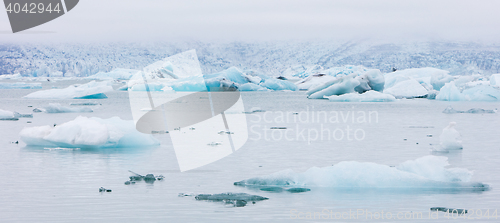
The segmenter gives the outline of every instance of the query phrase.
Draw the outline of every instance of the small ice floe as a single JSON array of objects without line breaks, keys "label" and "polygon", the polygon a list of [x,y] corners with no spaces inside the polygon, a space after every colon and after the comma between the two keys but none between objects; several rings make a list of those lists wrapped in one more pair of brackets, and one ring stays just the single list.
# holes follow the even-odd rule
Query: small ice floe
[{"label": "small ice floe", "polygon": [[488,110],[479,108],[473,108],[466,111],[462,111],[453,109],[451,106],[448,106],[444,111],[443,109],[443,113],[450,114],[463,113],[480,114],[485,114],[489,113],[491,114],[496,113],[499,111],[496,109],[492,110]]},{"label": "small ice floe", "polygon": [[266,112],[266,111],[261,109],[257,107],[255,107],[251,109],[251,111],[244,112],[242,113],[249,114],[261,112]]},{"label": "small ice floe", "polygon": [[311,190],[308,188],[296,187],[298,188],[292,188],[274,187],[265,187],[258,189],[262,191],[273,192],[283,192],[298,193],[307,192]]},{"label": "small ice floe", "polygon": [[129,177],[130,180],[125,182],[125,185],[135,184],[136,181],[143,181],[143,180],[147,183],[154,183],[156,180],[161,181],[165,178],[164,177],[163,175],[154,176],[154,174],[141,175],[136,173],[129,170],[129,172],[134,174],[134,175]]},{"label": "small ice floe", "polygon": [[219,194],[199,194],[195,196],[195,200],[200,200],[216,202],[221,202],[225,204],[228,204],[235,207],[243,207],[247,205],[249,203],[255,204],[256,202],[264,200],[268,200],[270,198],[260,196],[258,195],[252,195],[245,193],[223,193]]},{"label": "small ice floe", "polygon": [[287,129],[287,127],[270,127],[270,129],[274,129],[278,130],[283,129]]},{"label": "small ice floe", "polygon": [[454,128],[456,124],[455,122],[450,122],[450,124],[445,128],[444,128],[440,137],[440,145],[433,148],[432,150],[435,152],[446,152],[450,150],[459,150],[463,149],[460,133]]},{"label": "small ice floe", "polygon": [[39,113],[44,111],[40,110],[42,109],[36,108],[32,110],[34,111],[32,112]]},{"label": "small ice floe", "polygon": [[71,106],[92,106],[101,105],[100,103],[93,101],[95,102],[75,102],[68,104]]},{"label": "small ice floe", "polygon": [[207,145],[211,146],[215,146],[222,145],[222,142],[212,142],[207,144]]},{"label": "small ice floe", "polygon": [[195,196],[197,196],[193,193],[180,193],[179,192],[178,197],[180,197]]},{"label": "small ice floe", "polygon": [[111,189],[107,189],[103,187],[100,187],[99,190],[99,192],[112,192],[112,190]]},{"label": "small ice floe", "polygon": [[195,130],[195,128],[194,127],[190,127],[189,130]]},{"label": "small ice floe", "polygon": [[451,213],[464,214],[468,213],[469,212],[465,209],[450,208],[442,207],[431,207],[430,210],[433,211],[438,211]]},{"label": "small ice floe", "polygon": [[230,135],[228,134],[234,134],[234,132],[223,130],[219,131],[218,134],[222,135],[226,134]]},{"label": "small ice floe", "polygon": [[167,131],[153,131],[155,130],[151,131],[151,134],[165,134],[170,132]]}]

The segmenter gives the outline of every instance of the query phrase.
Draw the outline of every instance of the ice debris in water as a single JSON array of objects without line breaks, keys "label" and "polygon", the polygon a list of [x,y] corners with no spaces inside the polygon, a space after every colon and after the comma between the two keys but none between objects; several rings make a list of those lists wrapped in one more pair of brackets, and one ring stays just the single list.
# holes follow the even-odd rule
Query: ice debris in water
[{"label": "ice debris in water", "polygon": [[31,146],[59,147],[72,148],[115,148],[159,145],[159,141],[152,136],[138,132],[135,128],[133,121],[123,120],[117,117],[113,117],[108,119],[103,119],[95,117],[90,118],[79,116],[71,121],[55,126],[50,125],[24,128],[20,133],[21,140]]},{"label": "ice debris in water", "polygon": [[136,173],[129,170],[129,172],[133,173],[134,175],[129,177],[130,180],[125,182],[125,185],[135,184],[137,180],[138,181],[143,181],[143,180],[147,183],[151,183],[151,184],[158,180],[158,181],[162,181],[164,178],[164,176],[162,175],[154,176],[154,174],[147,174],[144,176]]},{"label": "ice debris in water", "polygon": [[258,195],[252,195],[245,193],[222,193],[220,194],[199,194],[195,196],[195,200],[200,200],[218,202],[222,202],[226,204],[230,204],[236,207],[243,207],[247,205],[247,203],[251,202],[255,204],[255,202],[264,200],[268,200],[270,198],[260,196]]},{"label": "ice debris in water", "polygon": [[475,182],[469,182],[472,176],[472,172],[466,169],[460,168],[444,168],[448,165],[447,157],[435,156],[430,155],[401,163],[394,168],[385,165],[368,162],[344,161],[331,166],[321,168],[313,167],[302,173],[297,173],[291,170],[286,170],[265,176],[253,178],[233,183],[239,186],[264,186],[268,187],[272,186],[283,187],[302,187],[306,186],[311,187],[348,188],[399,188],[416,190],[421,189],[446,189],[486,190],[490,187],[486,184]]},{"label": "ice debris in water", "polygon": [[102,99],[108,97],[103,93],[113,91],[111,83],[107,82],[98,82],[92,81],[86,84],[78,85],[72,85],[66,88],[62,89],[54,89],[37,91],[32,93],[23,97],[33,99],[37,98],[50,99]]}]

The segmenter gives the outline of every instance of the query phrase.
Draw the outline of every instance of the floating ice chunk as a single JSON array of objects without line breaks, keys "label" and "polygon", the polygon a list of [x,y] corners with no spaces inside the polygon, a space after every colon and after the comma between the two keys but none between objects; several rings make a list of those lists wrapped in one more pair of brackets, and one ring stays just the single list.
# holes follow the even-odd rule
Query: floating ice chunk
[{"label": "floating ice chunk", "polygon": [[430,82],[434,90],[440,90],[445,84],[450,82],[454,80],[454,77],[450,75],[446,72],[435,72],[434,74],[433,72]]},{"label": "floating ice chunk", "polygon": [[96,74],[86,77],[86,79],[99,80],[108,80],[112,79],[117,80],[129,80],[132,76],[138,72],[140,71],[138,70],[118,68],[117,68],[109,72],[99,72]]},{"label": "floating ice chunk", "polygon": [[101,104],[96,101],[93,102],[83,102],[79,103],[75,102],[70,103],[70,106],[92,106],[99,105]]},{"label": "floating ice chunk", "polygon": [[56,99],[97,99],[108,98],[104,93],[106,92],[113,91],[113,89],[109,82],[98,82],[92,81],[86,84],[78,85],[72,85],[66,88],[62,89],[55,89],[36,91],[23,97],[27,98],[33,98]]},{"label": "floating ice chunk", "polygon": [[492,74],[490,78],[490,85],[493,86],[500,87],[500,74]]},{"label": "floating ice chunk", "polygon": [[133,121],[128,121],[115,117],[107,119],[102,119],[94,117],[90,118],[79,116],[74,120],[55,126],[41,126],[24,128],[20,133],[21,140],[28,145],[35,146],[55,147],[78,148],[95,148],[118,147],[150,146],[159,144],[159,141],[150,135],[139,133],[135,128]]},{"label": "floating ice chunk", "polygon": [[50,104],[42,109],[47,113],[67,113],[86,112],[92,112],[94,111],[90,108],[84,107],[74,107],[74,108],[62,106],[61,104],[57,103],[48,103]]},{"label": "floating ice chunk", "polygon": [[445,128],[444,128],[440,137],[440,145],[443,150],[456,150],[463,149],[462,143],[461,141],[461,137],[460,133],[453,127],[457,124],[454,122],[450,122],[450,124]]},{"label": "floating ice chunk", "polygon": [[[309,91],[308,92],[309,95],[308,98],[313,99],[324,99],[326,95],[327,96],[338,95],[355,92],[354,88],[358,86],[361,83],[356,79],[355,78],[356,74],[353,74],[346,76],[339,79],[333,82],[328,83],[324,83],[326,84],[322,86],[320,86]],[[326,86],[325,85],[329,85],[325,87],[327,88],[322,88]],[[310,95],[311,92],[315,92],[311,94]]]},{"label": "floating ice chunk", "polygon": [[239,86],[238,90],[241,91],[268,91],[268,89],[256,84],[252,83],[248,83],[244,84],[240,86]]},{"label": "floating ice chunk", "polygon": [[378,91],[371,90],[362,94],[356,93],[351,93],[345,94],[338,96],[334,95],[327,97],[330,101],[339,102],[389,102],[396,101],[396,99],[393,95],[378,92]]},{"label": "floating ice chunk", "polygon": [[441,89],[439,93],[436,97],[436,100],[449,101],[464,101],[468,99],[468,98],[464,96],[456,86],[454,82],[453,81],[449,83],[446,83]]},{"label": "floating ice chunk", "polygon": [[248,186],[308,186],[338,188],[399,188],[416,190],[426,188],[430,189],[434,188],[441,189],[475,189],[484,190],[489,188],[486,184],[469,182],[472,172],[462,168],[445,168],[448,164],[446,157],[426,156],[415,160],[403,162],[395,168],[379,164],[367,162],[344,161],[331,166],[321,168],[313,167],[302,173],[297,173],[291,170],[281,171],[270,175],[248,179],[239,182],[235,182],[235,185]]},{"label": "floating ice chunk", "polygon": [[462,113],[482,114],[489,113],[497,113],[497,109],[493,110],[489,110],[478,108],[473,108],[466,111],[461,111],[453,109],[451,106],[448,106],[444,111],[443,109],[443,113],[449,114]]},{"label": "floating ice chunk", "polygon": [[403,81],[399,82],[393,86],[384,90],[384,93],[390,94],[396,97],[397,98],[416,98],[425,97],[428,93],[428,91],[417,81],[413,79]]},{"label": "floating ice chunk", "polygon": [[13,112],[0,109],[0,120],[18,120],[18,118],[14,115],[17,113]]},{"label": "floating ice chunk", "polygon": [[0,82],[0,89],[41,89],[42,87],[41,83],[33,83],[17,82],[13,83],[9,82]]}]

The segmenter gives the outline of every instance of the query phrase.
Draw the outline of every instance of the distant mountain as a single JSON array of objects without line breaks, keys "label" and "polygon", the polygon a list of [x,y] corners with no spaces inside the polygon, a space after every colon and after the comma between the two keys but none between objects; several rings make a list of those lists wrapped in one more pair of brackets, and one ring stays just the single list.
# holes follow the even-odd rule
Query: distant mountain
[{"label": "distant mountain", "polygon": [[66,76],[89,76],[101,71],[109,71],[116,68],[140,69],[149,64],[166,57],[190,49],[196,49],[204,73],[212,73],[226,69],[233,66],[243,69],[252,69],[268,75],[276,76],[280,75],[288,68],[299,65],[308,66],[319,65],[325,68],[347,65],[362,65],[368,68],[376,68],[388,73],[393,67],[399,69],[426,67],[433,67],[447,70],[456,75],[464,75],[478,73],[485,74],[500,73],[500,46],[475,43],[439,42],[429,42],[396,44],[361,42],[253,42],[212,43],[196,42],[172,43],[133,43],[121,44],[117,43],[95,44],[0,44],[0,74],[7,74],[20,73],[24,76],[44,76],[57,73]]}]

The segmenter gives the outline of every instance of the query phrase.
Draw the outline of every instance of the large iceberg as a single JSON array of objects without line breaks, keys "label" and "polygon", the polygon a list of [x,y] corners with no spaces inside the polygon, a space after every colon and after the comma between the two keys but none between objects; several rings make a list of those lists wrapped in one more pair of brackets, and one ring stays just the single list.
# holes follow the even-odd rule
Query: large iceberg
[{"label": "large iceberg", "polygon": [[424,97],[428,95],[428,90],[423,87],[417,80],[413,79],[409,79],[409,80],[402,81],[397,83],[391,87],[384,90],[384,93],[390,94],[396,97],[397,98],[419,98]]},{"label": "large iceberg", "polygon": [[138,72],[139,72],[139,70],[129,69],[118,68],[108,72],[99,72],[96,74],[86,77],[86,79],[99,80],[125,80],[129,80],[132,76]]},{"label": "large iceberg", "polygon": [[23,97],[30,98],[35,99],[33,98],[54,99],[97,99],[108,98],[104,93],[106,92],[113,91],[113,89],[109,82],[98,82],[92,81],[86,84],[78,85],[72,85],[66,88],[62,89],[57,89],[43,90],[34,92]]},{"label": "large iceberg", "polygon": [[326,97],[334,95],[339,95],[356,92],[354,88],[360,85],[360,81],[355,78],[357,74],[350,74],[352,75],[345,76],[341,78],[325,83],[322,85],[315,87],[311,89],[307,92],[308,98],[313,99],[323,99]]},{"label": "large iceberg", "polygon": [[18,82],[12,83],[14,82],[0,82],[0,89],[41,89],[42,87],[41,83],[32,83]]},{"label": "large iceberg", "polygon": [[467,100],[467,99],[460,91],[456,86],[454,82],[449,82],[451,83],[446,83],[441,89],[439,93],[436,97],[436,100],[449,101],[460,101]]},{"label": "large iceberg", "polygon": [[88,112],[92,112],[94,111],[90,108],[86,107],[70,107],[62,106],[61,104],[57,103],[49,103],[49,105],[44,107],[41,109],[40,110],[45,112],[48,113],[69,113]]},{"label": "large iceberg", "polygon": [[16,73],[18,74],[4,75],[0,75],[0,80],[13,79],[19,79],[24,78],[20,75],[22,74]]},{"label": "large iceberg", "polygon": [[450,82],[444,86],[436,97],[437,100],[450,101],[496,101],[500,99],[500,90],[497,89],[488,85],[477,85],[473,87],[466,89],[461,92],[457,87],[454,82]]},{"label": "large iceberg", "polygon": [[72,148],[96,148],[149,146],[158,145],[159,141],[152,136],[138,132],[135,128],[134,122],[123,120],[117,117],[113,117],[108,119],[104,119],[93,117],[91,118],[80,116],[71,121],[55,126],[45,125],[47,126],[30,127],[24,128],[20,133],[21,140],[31,146],[59,147]]},{"label": "large iceberg", "polygon": [[350,93],[337,96],[335,95],[330,96],[326,97],[331,101],[336,102],[389,102],[396,101],[395,97],[389,94],[387,94],[372,90],[366,92],[361,94],[357,93]]},{"label": "large iceberg", "polygon": [[318,74],[316,75],[312,75],[306,78],[295,83],[299,89],[300,90],[308,90],[314,87],[330,81],[338,79],[336,77],[324,74]]},{"label": "large iceberg", "polygon": [[483,190],[488,189],[488,185],[482,183],[470,182],[472,176],[472,172],[466,169],[460,168],[444,168],[448,165],[447,157],[437,156],[425,156],[414,160],[406,161],[394,167],[368,162],[344,161],[331,166],[321,168],[313,167],[302,173],[297,173],[291,170],[287,170],[261,177],[253,178],[234,183],[235,185],[248,186],[297,186],[322,187],[351,189],[360,188],[391,188],[414,189],[430,189],[435,188],[442,189],[446,188],[451,189],[476,189]]}]

